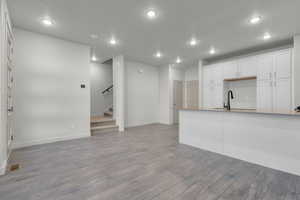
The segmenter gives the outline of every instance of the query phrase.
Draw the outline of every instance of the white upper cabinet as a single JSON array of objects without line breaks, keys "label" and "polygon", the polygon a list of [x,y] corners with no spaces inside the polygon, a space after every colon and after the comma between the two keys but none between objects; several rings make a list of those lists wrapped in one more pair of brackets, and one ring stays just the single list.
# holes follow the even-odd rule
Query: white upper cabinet
[{"label": "white upper cabinet", "polygon": [[223,69],[221,65],[219,64],[215,64],[213,65],[205,66],[203,69],[203,106],[207,108],[215,108],[222,107],[223,105]]},{"label": "white upper cabinet", "polygon": [[226,62],[219,64],[222,66],[223,70],[223,79],[230,79],[237,78],[238,76],[238,68],[237,61],[229,61],[231,62]]},{"label": "white upper cabinet", "polygon": [[282,79],[286,79],[291,77],[291,50],[289,49],[287,50],[283,50],[275,53],[274,58],[274,70],[273,75],[275,80]]},{"label": "white upper cabinet", "polygon": [[273,73],[272,75],[273,69],[273,65],[274,61],[273,56],[274,58],[273,54],[269,53],[270,54],[264,54],[258,57],[258,63],[257,74],[257,78],[259,81],[266,80],[272,80]]},{"label": "white upper cabinet", "polygon": [[249,57],[241,59],[238,60],[238,77],[249,77],[256,76],[257,74],[257,70],[258,60],[257,56],[251,56],[253,57]]}]

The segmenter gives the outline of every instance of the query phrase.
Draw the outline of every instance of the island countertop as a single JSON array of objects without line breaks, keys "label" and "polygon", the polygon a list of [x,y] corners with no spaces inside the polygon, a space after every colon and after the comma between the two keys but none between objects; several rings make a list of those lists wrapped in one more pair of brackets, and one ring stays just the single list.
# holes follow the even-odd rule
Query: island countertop
[{"label": "island countertop", "polygon": [[251,109],[241,109],[233,108],[230,110],[228,110],[224,108],[183,108],[179,110],[188,111],[204,111],[221,112],[244,113],[264,114],[277,115],[285,115],[296,116],[300,116],[300,112],[292,111],[288,112],[284,111],[283,112],[277,111],[273,112],[261,110]]}]

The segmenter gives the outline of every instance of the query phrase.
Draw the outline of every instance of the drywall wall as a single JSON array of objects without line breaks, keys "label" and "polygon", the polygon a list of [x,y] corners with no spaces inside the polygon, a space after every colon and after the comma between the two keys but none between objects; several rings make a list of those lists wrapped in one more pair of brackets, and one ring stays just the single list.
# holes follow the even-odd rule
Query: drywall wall
[{"label": "drywall wall", "polygon": [[294,107],[299,106],[300,106],[300,88],[299,90],[300,82],[300,35],[296,35],[295,37],[294,35],[294,41],[293,58],[293,94],[294,96],[293,101]]},{"label": "drywall wall", "polygon": [[159,121],[159,68],[137,62],[131,61],[125,59],[125,122],[125,126],[128,127],[143,125],[147,124],[156,123]]},{"label": "drywall wall", "polygon": [[[16,85],[15,92],[15,136],[14,147],[20,147],[75,138],[86,137],[90,135],[90,86],[89,82],[90,74],[89,47],[40,34],[30,32],[19,29],[15,29],[15,74]],[[85,88],[81,88],[81,84],[85,84]]]},{"label": "drywall wall", "polygon": [[109,87],[109,86],[113,85],[113,69],[111,64],[103,64],[95,62],[91,62],[90,67],[90,74],[91,96],[91,116],[103,116],[104,112],[106,112],[109,108],[113,106],[113,93],[112,91],[108,93],[102,94],[102,91]]},{"label": "drywall wall", "polygon": [[163,124],[171,124],[170,109],[172,109],[170,95],[171,90],[170,75],[170,67],[168,66],[161,66],[159,69],[159,122]]}]

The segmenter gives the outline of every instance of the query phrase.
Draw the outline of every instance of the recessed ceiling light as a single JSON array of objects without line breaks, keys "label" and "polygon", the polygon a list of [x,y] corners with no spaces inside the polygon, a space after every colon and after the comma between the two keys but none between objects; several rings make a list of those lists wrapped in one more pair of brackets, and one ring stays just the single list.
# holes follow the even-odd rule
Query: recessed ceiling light
[{"label": "recessed ceiling light", "polygon": [[148,10],[146,14],[147,14],[147,16],[149,19],[153,19],[157,17],[157,13],[153,10]]},{"label": "recessed ceiling light", "polygon": [[91,59],[94,63],[95,62],[98,61],[97,57],[94,55],[93,55]]},{"label": "recessed ceiling light", "polygon": [[261,16],[255,16],[251,18],[250,21],[251,24],[257,24],[261,22],[262,18]]},{"label": "recessed ceiling light", "polygon": [[193,38],[189,41],[189,45],[192,46],[196,46],[198,44],[198,40],[195,38]]},{"label": "recessed ceiling light", "polygon": [[180,57],[177,57],[176,62],[178,64],[180,64],[182,61]]},{"label": "recessed ceiling light", "polygon": [[162,55],[160,51],[158,51],[155,55],[155,57],[160,58],[162,57]]},{"label": "recessed ceiling light", "polygon": [[47,27],[54,25],[54,21],[49,17],[45,17],[41,19],[41,23],[45,26],[49,26]]},{"label": "recessed ceiling light", "polygon": [[109,40],[109,44],[114,46],[115,45],[117,44],[117,40],[113,37]]},{"label": "recessed ceiling light", "polygon": [[89,36],[93,39],[98,39],[100,37],[96,34],[92,34]]},{"label": "recessed ceiling light", "polygon": [[264,40],[268,40],[272,38],[271,37],[270,33],[265,33],[263,37]]},{"label": "recessed ceiling light", "polygon": [[216,52],[215,48],[212,47],[209,52],[211,55],[214,55]]}]

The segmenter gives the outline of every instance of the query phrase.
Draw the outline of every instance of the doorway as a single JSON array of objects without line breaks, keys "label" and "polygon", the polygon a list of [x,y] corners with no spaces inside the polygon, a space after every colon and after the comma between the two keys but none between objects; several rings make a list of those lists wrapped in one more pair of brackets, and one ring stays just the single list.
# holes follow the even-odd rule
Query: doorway
[{"label": "doorway", "polygon": [[117,129],[116,123],[114,117],[114,95],[113,72],[113,59],[109,59],[103,62],[92,62],[90,68],[91,66],[91,126],[91,130],[92,134],[111,131],[116,131]]},{"label": "doorway", "polygon": [[174,124],[178,124],[179,122],[179,110],[183,108],[183,88],[184,83],[183,81],[175,80],[173,82],[173,120]]}]

